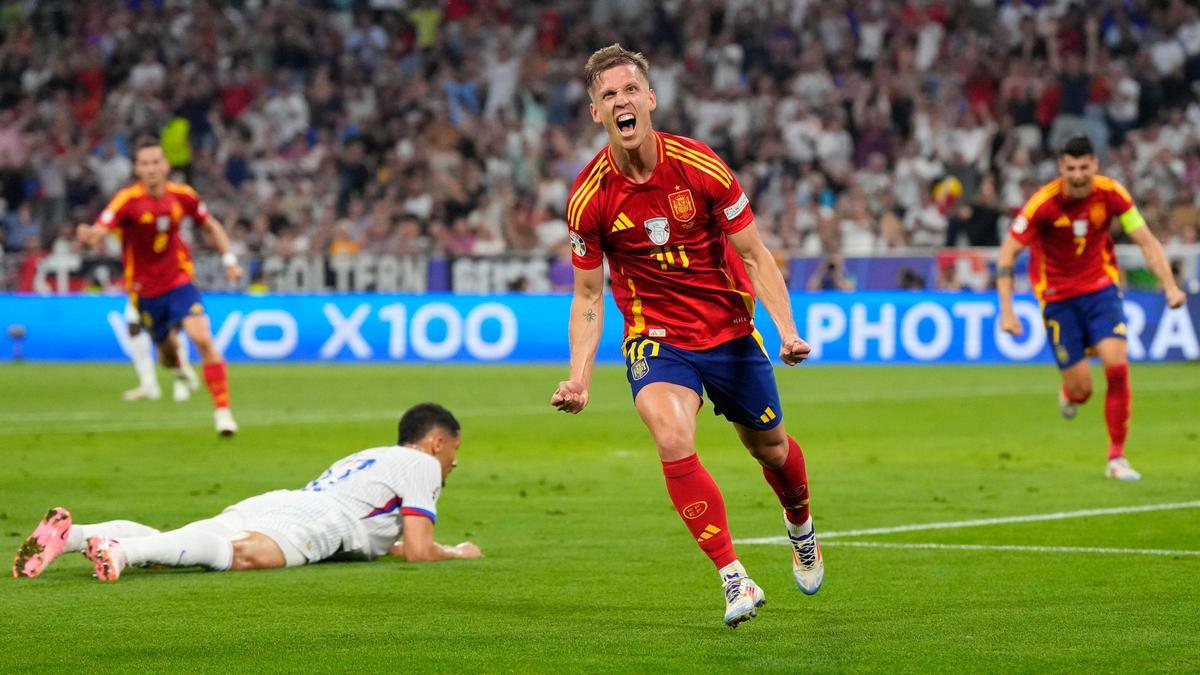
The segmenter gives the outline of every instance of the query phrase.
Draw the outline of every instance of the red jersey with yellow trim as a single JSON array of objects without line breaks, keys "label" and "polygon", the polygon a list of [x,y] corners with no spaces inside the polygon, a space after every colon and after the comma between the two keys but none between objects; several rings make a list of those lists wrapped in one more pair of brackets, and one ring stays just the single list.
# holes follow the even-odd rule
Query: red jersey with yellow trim
[{"label": "red jersey with yellow trim", "polygon": [[151,196],[139,182],[118,192],[95,223],[108,229],[118,229],[121,237],[126,290],[133,296],[156,297],[193,281],[193,265],[189,249],[180,237],[180,227],[188,218],[198,225],[205,223],[210,214],[196,192],[187,185],[167,182],[161,196]]},{"label": "red jersey with yellow trim", "polygon": [[1010,232],[1017,240],[1031,248],[1030,278],[1039,300],[1050,302],[1060,301],[1101,290],[1118,282],[1119,275],[1110,228],[1112,219],[1123,215],[1135,208],[1132,198],[1120,183],[1108,177],[1096,175],[1092,191],[1085,199],[1068,199],[1063,192],[1063,182],[1061,178],[1047,184],[1035,192],[1014,220]]},{"label": "red jersey with yellow trim", "polygon": [[753,222],[753,213],[735,176],[710,148],[697,140],[654,131],[658,160],[649,180],[639,185],[621,174],[607,145],[578,175],[566,207],[575,267],[594,270],[607,257],[615,301],[624,316],[627,337],[647,336],[687,350],[707,349],[751,333],[755,301],[752,285],[741,260],[727,238]]}]

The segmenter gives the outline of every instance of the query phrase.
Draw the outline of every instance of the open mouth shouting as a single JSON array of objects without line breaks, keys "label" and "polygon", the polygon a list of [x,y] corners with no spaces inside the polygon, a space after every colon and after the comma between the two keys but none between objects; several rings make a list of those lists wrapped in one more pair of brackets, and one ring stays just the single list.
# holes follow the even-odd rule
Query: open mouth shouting
[{"label": "open mouth shouting", "polygon": [[623,138],[629,138],[633,135],[636,125],[636,118],[634,113],[620,113],[616,118],[616,124],[618,131]]}]

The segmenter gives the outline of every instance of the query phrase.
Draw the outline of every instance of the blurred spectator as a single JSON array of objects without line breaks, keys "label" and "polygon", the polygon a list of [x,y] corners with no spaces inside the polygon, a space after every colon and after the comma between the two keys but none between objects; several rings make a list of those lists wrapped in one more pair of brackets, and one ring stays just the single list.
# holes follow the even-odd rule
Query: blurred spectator
[{"label": "blurred spectator", "polygon": [[334,225],[334,233],[328,247],[328,255],[332,256],[347,255],[353,255],[361,252],[361,246],[357,239],[353,236],[353,222],[348,219],[341,219]]},{"label": "blurred spectator", "polygon": [[1176,199],[1167,216],[1167,231],[1164,240],[1168,243],[1192,244],[1197,242],[1200,237],[1200,209],[1196,202],[1196,194],[1190,186],[1184,188],[1177,194]]},{"label": "blurred spectator", "polygon": [[908,233],[910,243],[914,246],[936,247],[946,242],[948,222],[946,217],[935,202],[931,191],[922,191],[920,198],[920,204],[906,213],[904,220],[904,228]]},{"label": "blurred spectator", "polygon": [[953,216],[948,219],[945,246],[952,247],[960,245],[964,237],[968,246],[999,246],[1001,229],[1005,226],[1001,223],[1001,212],[993,178],[989,176],[984,178],[976,197],[968,203],[961,203],[953,208]]},{"label": "blurred spectator", "polygon": [[19,252],[31,248],[37,248],[42,238],[42,224],[34,218],[32,207],[30,203],[26,202],[19,206],[15,212],[10,212],[4,219],[4,247],[7,252]]},{"label": "blurred spectator", "polygon": [[927,283],[924,277],[910,267],[906,266],[901,268],[898,274],[897,285],[900,290],[925,290],[927,287]]},{"label": "blurred spectator", "polygon": [[811,291],[854,291],[854,284],[844,276],[844,261],[840,255],[830,255],[824,261],[814,272],[807,282],[807,289]]},{"label": "blurred spectator", "polygon": [[132,162],[127,155],[118,152],[115,143],[111,138],[102,142],[97,153],[88,157],[88,165],[95,177],[99,191],[106,195],[112,195],[129,183],[132,177]]}]

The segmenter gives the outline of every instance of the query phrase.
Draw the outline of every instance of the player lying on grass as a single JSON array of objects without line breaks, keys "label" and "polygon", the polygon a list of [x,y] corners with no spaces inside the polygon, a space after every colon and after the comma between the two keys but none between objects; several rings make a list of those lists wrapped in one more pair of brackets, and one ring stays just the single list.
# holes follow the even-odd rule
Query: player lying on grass
[{"label": "player lying on grass", "polygon": [[302,489],[273,491],[235,503],[218,515],[165,533],[132,521],[113,521],[89,525],[73,524],[70,513],[64,508],[53,508],[20,547],[14,565],[14,576],[37,577],[61,552],[80,551],[93,562],[96,575],[101,581],[114,581],[130,566],[155,564],[176,567],[202,566],[213,570],[247,570],[297,566],[328,560],[368,560],[385,555],[401,556],[412,562],[481,557],[480,549],[469,541],[451,547],[435,543],[436,503],[446,476],[457,466],[456,455],[460,442],[460,424],[445,407],[427,402],[408,409],[400,419],[397,445],[367,449],[343,458]]}]

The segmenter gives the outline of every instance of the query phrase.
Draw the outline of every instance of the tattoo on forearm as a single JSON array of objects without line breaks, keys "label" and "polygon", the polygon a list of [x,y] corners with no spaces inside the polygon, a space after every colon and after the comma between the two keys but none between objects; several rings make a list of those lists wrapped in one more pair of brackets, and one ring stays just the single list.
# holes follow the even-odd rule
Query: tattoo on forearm
[{"label": "tattoo on forearm", "polygon": [[584,313],[584,318],[589,322],[594,322],[596,318],[596,314],[594,310],[589,309]]}]

